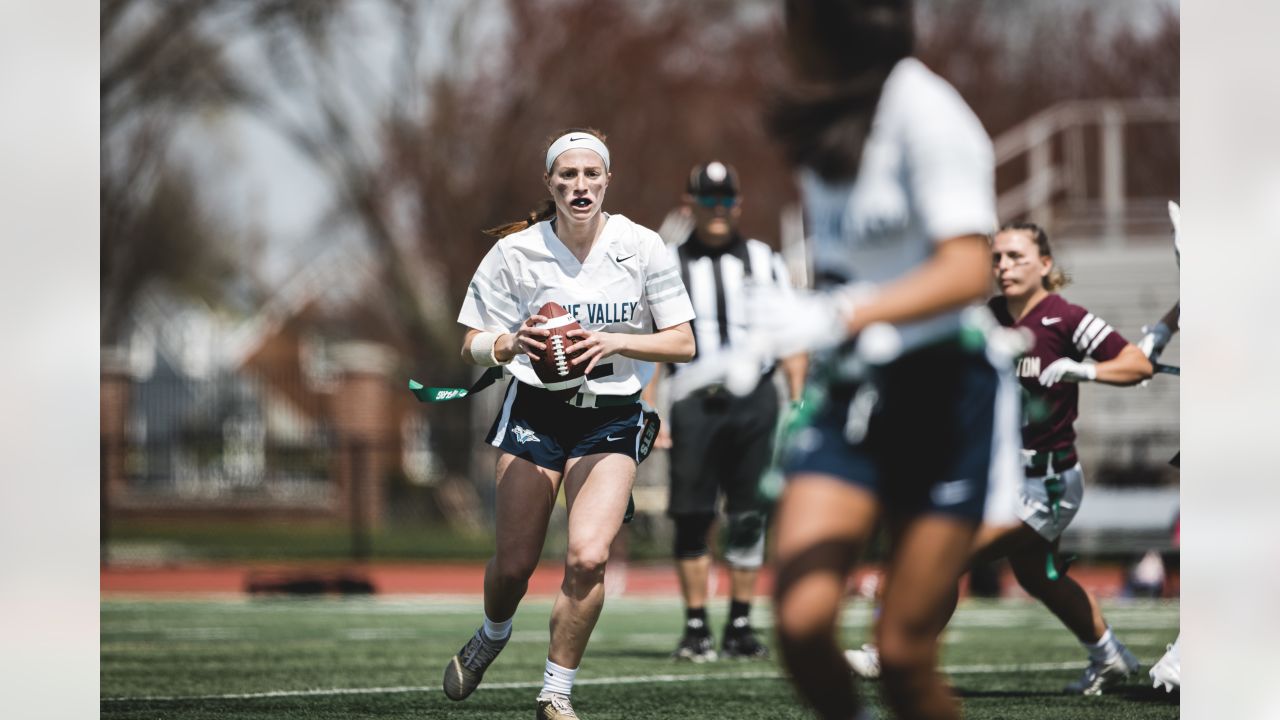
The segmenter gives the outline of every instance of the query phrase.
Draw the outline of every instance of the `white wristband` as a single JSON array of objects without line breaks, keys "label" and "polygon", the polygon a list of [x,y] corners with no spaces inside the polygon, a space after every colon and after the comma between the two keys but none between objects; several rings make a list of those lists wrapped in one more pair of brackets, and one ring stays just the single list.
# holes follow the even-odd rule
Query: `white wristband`
[{"label": "white wristband", "polygon": [[491,332],[480,332],[473,337],[469,349],[473,361],[479,366],[490,367],[507,364],[500,361],[496,358],[495,346],[500,334]]}]

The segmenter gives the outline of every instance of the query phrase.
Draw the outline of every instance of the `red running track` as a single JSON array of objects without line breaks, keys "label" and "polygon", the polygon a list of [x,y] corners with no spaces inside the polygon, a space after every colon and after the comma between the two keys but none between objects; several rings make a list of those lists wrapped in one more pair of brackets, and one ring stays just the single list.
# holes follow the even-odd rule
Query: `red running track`
[{"label": "red running track", "polygon": [[[100,590],[103,595],[126,594],[212,594],[245,593],[250,582],[302,580],[344,577],[368,580],[379,594],[432,594],[441,595],[478,594],[482,589],[484,564],[378,564],[187,565],[168,567],[106,567],[100,571]],[[678,582],[671,564],[647,564],[609,567],[610,592],[640,597],[678,596]],[[1074,567],[1071,576],[1100,598],[1119,596],[1124,584],[1124,569],[1119,567]],[[535,572],[529,583],[529,595],[547,597],[557,592],[563,570],[559,563],[543,563]],[[865,567],[850,582],[851,592],[864,587],[865,578],[878,573],[875,567]],[[1007,570],[1002,580],[1005,596],[1015,596],[1023,594]],[[761,574],[758,593],[766,596],[772,586],[772,574],[767,567]],[[726,595],[729,585],[727,573],[721,570],[715,586],[717,595]],[[1168,578],[1176,595],[1177,577]]]}]

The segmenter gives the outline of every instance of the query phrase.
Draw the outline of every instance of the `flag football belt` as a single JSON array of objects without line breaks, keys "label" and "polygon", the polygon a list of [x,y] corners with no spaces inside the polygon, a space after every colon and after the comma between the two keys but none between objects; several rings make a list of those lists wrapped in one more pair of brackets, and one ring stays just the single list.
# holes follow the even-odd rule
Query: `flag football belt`
[{"label": "flag football belt", "polygon": [[1024,460],[1024,467],[1026,475],[1034,477],[1056,474],[1073,467],[1078,463],[1078,457],[1074,446],[1051,451],[1035,451],[1027,453]]},{"label": "flag football belt", "polygon": [[[1025,451],[1025,474],[1030,478],[1038,477],[1043,478],[1050,513],[1055,523],[1059,521],[1060,503],[1066,492],[1066,484],[1061,473],[1074,467],[1079,462],[1075,447],[1071,447],[1050,451]],[[1046,577],[1051,581],[1058,581],[1066,572],[1071,563],[1076,559],[1074,555],[1060,557],[1051,546],[1046,553],[1045,570]]]},{"label": "flag football belt", "polygon": [[[409,380],[409,389],[419,401],[431,403],[462,399],[480,392],[492,385],[504,377],[504,366],[489,367],[469,388],[445,387],[428,387],[412,379]],[[617,396],[617,399],[600,402],[593,400],[588,405],[585,399],[581,402],[574,402],[578,397],[588,396],[595,399],[596,395],[579,392],[566,401],[578,407],[606,407],[626,405],[638,401],[640,392],[627,396]],[[592,370],[586,377],[591,380],[613,374],[613,363],[604,363]],[[616,396],[599,396],[609,398]]]},{"label": "flag football belt", "polygon": [[[412,379],[409,380],[409,389],[419,401],[431,403],[462,399],[486,389],[504,376],[503,366],[490,367],[468,388],[428,387]],[[641,431],[636,462],[642,462],[651,454],[661,423],[658,413],[649,407],[642,405],[643,426]],[[566,402],[582,401],[574,406],[597,408],[623,406],[639,402],[641,392],[623,396],[606,396],[578,392]],[[613,368],[611,362],[596,367],[587,378],[602,377],[612,374]],[[633,495],[629,495],[628,505],[623,518],[623,523],[630,523],[636,511]],[[589,397],[591,404],[586,404]]]}]

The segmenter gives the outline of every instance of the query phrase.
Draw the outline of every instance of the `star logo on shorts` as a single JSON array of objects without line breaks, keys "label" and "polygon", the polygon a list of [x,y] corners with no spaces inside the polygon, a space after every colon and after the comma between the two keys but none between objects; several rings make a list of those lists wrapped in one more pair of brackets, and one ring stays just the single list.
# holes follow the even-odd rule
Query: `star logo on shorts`
[{"label": "star logo on shorts", "polygon": [[533,431],[519,426],[514,426],[512,430],[517,442],[521,444],[525,444],[531,442],[540,442],[540,440]]},{"label": "star logo on shorts", "polygon": [[960,479],[939,483],[934,486],[930,494],[933,502],[939,506],[949,506],[959,504],[969,499],[973,490],[973,483],[966,479]]}]

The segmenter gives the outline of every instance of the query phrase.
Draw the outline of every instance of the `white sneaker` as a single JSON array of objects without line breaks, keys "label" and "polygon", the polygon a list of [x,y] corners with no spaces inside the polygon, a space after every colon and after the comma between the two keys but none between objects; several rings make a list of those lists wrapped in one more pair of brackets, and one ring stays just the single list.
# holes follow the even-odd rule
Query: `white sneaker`
[{"label": "white sneaker", "polygon": [[573,708],[569,697],[558,693],[540,692],[536,700],[536,720],[573,720],[579,718]]},{"label": "white sneaker", "polygon": [[1157,663],[1150,668],[1149,675],[1152,679],[1154,688],[1163,688],[1167,693],[1180,689],[1180,658],[1177,643],[1167,646],[1167,651]]},{"label": "white sneaker", "polygon": [[863,645],[858,649],[845,650],[844,654],[847,661],[856,675],[864,679],[872,680],[880,678],[880,664],[877,647],[869,643]]},{"label": "white sneaker", "polygon": [[1091,659],[1080,679],[1064,687],[1066,693],[1093,696],[1102,695],[1104,689],[1118,685],[1138,672],[1139,664],[1134,656],[1124,645],[1116,642],[1120,652],[1107,661],[1096,661]]}]

